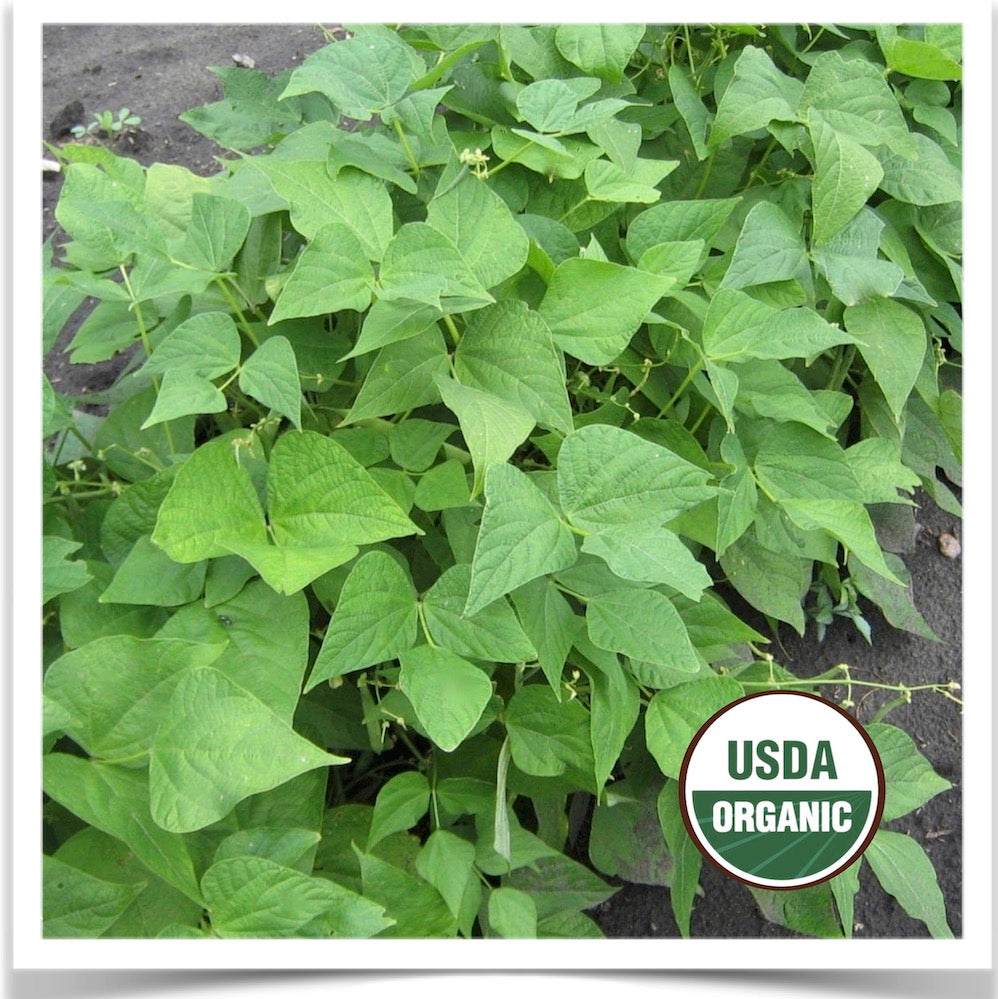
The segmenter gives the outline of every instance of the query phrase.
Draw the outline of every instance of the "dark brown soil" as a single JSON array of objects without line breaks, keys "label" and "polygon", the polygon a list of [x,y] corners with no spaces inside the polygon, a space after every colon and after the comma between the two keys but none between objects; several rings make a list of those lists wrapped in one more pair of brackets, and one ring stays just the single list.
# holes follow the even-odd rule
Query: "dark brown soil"
[{"label": "dark brown soil", "polygon": [[[44,83],[42,134],[47,139],[53,124],[73,101],[81,102],[87,120],[95,111],[127,107],[143,118],[136,158],[145,164],[156,161],[182,164],[199,173],[212,174],[220,149],[177,119],[180,112],[222,97],[218,82],[207,66],[231,64],[234,53],[252,56],[258,69],[273,73],[292,65],[325,43],[321,31],[313,25],[46,25],[44,29]],[[852,664],[856,677],[888,683],[962,680],[961,560],[943,557],[931,532],[948,531],[961,538],[961,525],[920,493],[918,519],[923,529],[904,557],[912,576],[917,605],[942,642],[938,644],[895,631],[870,609],[874,643],[870,648],[851,623],[838,618],[819,645],[811,624],[804,639],[784,631],[777,658],[799,675],[813,675],[840,661]],[[912,834],[925,847],[938,874],[952,931],[959,937],[962,926],[961,836],[961,717],[957,704],[925,693],[890,715],[889,721],[906,729],[938,772],[952,782],[953,788],[889,827]],[[795,936],[763,919],[746,888],[705,865],[701,881],[705,894],[694,906],[692,931],[695,936],[734,937]],[[594,914],[607,934],[616,937],[678,936],[667,890],[629,884]],[[924,925],[909,918],[864,868],[855,914],[855,937],[914,937],[928,935]],[[96,367],[68,364],[64,337],[44,366],[59,390],[72,396],[103,387],[114,380],[123,363],[118,358]],[[43,182],[43,236],[58,229],[53,214],[60,182],[57,178]],[[862,720],[870,716],[869,704],[860,706]]]}]

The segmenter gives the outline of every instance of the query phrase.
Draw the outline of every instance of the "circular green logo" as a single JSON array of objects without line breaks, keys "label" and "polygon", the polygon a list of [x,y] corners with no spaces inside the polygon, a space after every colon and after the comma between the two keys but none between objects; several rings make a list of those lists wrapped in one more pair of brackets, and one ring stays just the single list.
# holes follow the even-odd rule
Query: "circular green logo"
[{"label": "circular green logo", "polygon": [[725,873],[749,885],[772,889],[794,889],[820,883],[838,874],[858,858],[871,841],[883,814],[885,784],[882,764],[871,739],[859,723],[839,707],[815,695],[792,691],[774,691],[746,696],[717,712],[701,727],[687,749],[680,773],[679,800],[686,829],[704,856]]}]

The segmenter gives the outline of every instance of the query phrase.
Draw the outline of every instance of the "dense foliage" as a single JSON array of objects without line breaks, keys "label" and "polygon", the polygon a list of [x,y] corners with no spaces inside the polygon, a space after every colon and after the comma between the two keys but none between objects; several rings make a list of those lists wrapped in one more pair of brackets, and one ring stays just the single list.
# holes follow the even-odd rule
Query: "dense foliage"
[{"label": "dense foliage", "polygon": [[[45,244],[45,350],[85,300],[97,299],[68,347],[75,363],[131,352],[112,389],[68,400],[45,381],[45,932],[52,936],[600,936],[586,911],[616,891],[599,874],[669,886],[677,924],[688,935],[702,861],[679,820],[675,778],[690,736],[711,713],[745,693],[781,686],[821,692],[862,685],[845,667],[800,681],[762,649],[779,621],[803,632],[807,616],[851,615],[868,636],[860,595],[897,626],[931,638],[887,538],[911,521],[915,486],[955,513],[960,457],[960,27],[428,26],[397,29],[364,25],[273,79],[251,69],[219,68],[225,98],[182,117],[232,153],[210,179],[175,165],[142,166],[93,143],[59,148],[66,178],[56,216],[67,238]],[[932,865],[914,838],[883,828],[862,862],[934,936],[951,935]],[[949,786],[886,715],[919,681],[881,691],[866,722],[888,770],[887,824]],[[850,936],[859,863],[830,882],[796,892],[753,892],[767,917],[814,936]]]}]

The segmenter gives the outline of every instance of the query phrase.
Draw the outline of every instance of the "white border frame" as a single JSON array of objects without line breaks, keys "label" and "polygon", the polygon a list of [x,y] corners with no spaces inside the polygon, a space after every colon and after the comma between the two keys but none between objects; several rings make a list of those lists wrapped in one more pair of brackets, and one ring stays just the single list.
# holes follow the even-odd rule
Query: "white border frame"
[{"label": "white border frame", "polygon": [[[48,940],[41,939],[41,861],[38,797],[41,779],[39,687],[35,665],[41,660],[38,619],[40,511],[37,488],[40,392],[37,376],[42,283],[36,244],[40,181],[37,137],[41,113],[41,23],[205,23],[205,8],[183,0],[169,6],[170,17],[150,16],[148,7],[112,0],[83,15],[80,4],[54,0],[44,5],[21,3],[14,8],[14,118],[10,132],[19,142],[13,165],[13,232],[19,234],[13,269],[17,330],[10,329],[13,365],[7,376],[16,423],[9,480],[13,491],[9,578],[14,623],[6,664],[14,680],[9,714],[13,743],[12,820],[13,968],[257,969],[262,968],[410,969],[423,968],[479,969],[890,968],[988,968],[992,967],[991,652],[991,372],[991,70],[992,6],[976,0],[954,0],[943,6],[921,0],[791,4],[706,0],[683,11],[643,0],[612,9],[618,20],[696,22],[793,22],[886,23],[963,22],[965,62],[965,180],[965,319],[971,363],[964,368],[966,453],[964,497],[964,688],[967,704],[964,720],[964,936],[958,940],[854,940],[846,941],[754,939],[519,941],[471,940],[372,940],[318,941]],[[420,6],[374,1],[335,6],[296,1],[280,6],[281,23],[313,23],[331,19],[397,23],[408,19],[457,23],[486,17],[493,9],[449,2]],[[522,0],[504,0],[501,9],[505,22],[534,21],[596,21],[602,10],[559,1],[539,8]]]}]

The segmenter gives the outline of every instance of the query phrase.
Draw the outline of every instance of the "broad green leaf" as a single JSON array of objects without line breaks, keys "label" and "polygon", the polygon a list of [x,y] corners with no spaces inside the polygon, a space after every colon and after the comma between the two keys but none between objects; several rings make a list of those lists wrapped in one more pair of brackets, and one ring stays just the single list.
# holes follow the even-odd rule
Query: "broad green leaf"
[{"label": "broad green leaf", "polygon": [[396,559],[381,551],[371,551],[357,561],[345,581],[306,688],[306,692],[325,680],[397,658],[400,653],[414,644],[417,630],[417,613],[416,594],[408,575]]},{"label": "broad green leaf", "polygon": [[456,565],[445,571],[423,597],[423,612],[427,628],[434,642],[456,655],[496,662],[527,662],[537,659],[537,652],[521,628],[510,606],[503,600],[495,601],[474,614],[464,617],[462,613],[467,603],[471,576],[471,567],[467,565]]},{"label": "broad green leaf", "polygon": [[411,418],[392,426],[388,433],[389,448],[392,459],[400,468],[414,472],[424,472],[433,465],[441,446],[454,432],[454,425],[415,418]]},{"label": "broad green leaf", "polygon": [[[824,436],[831,437],[841,421],[832,419],[827,409],[822,408],[822,398],[807,388],[793,372],[776,360],[750,360],[737,367],[738,383],[734,404],[738,411],[754,418],[766,418],[782,422],[798,422],[815,430]],[[847,396],[840,396],[845,401],[848,413],[853,401]]]},{"label": "broad green leaf", "polygon": [[613,263],[575,258],[566,260],[556,267],[538,311],[549,327],[557,344],[570,354],[589,364],[608,364],[622,352],[655,303],[668,291],[671,282],[659,276]]},{"label": "broad green leaf", "polygon": [[[895,25],[876,25],[877,41],[891,70],[916,78],[932,80],[962,80],[962,68],[958,60],[942,47],[930,42],[929,25],[925,31],[925,41],[901,37]],[[960,34],[960,26],[955,29]]]},{"label": "broad green leaf", "polygon": [[43,589],[42,602],[46,603],[51,599],[61,594],[71,593],[85,585],[92,578],[86,563],[80,560],[69,560],[66,556],[82,548],[82,543],[55,536],[45,536],[43,540]]},{"label": "broad green leaf", "polygon": [[559,700],[547,684],[529,684],[518,690],[507,703],[505,719],[512,761],[524,773],[541,777],[552,777],[567,773],[581,782],[581,786],[589,786],[595,772],[589,714],[577,700]]},{"label": "broad green leaf", "polygon": [[349,39],[325,46],[308,57],[293,73],[281,96],[282,100],[293,96],[315,92],[323,94],[346,116],[363,122],[403,98],[414,76],[414,65],[412,52],[396,35],[378,33]]},{"label": "broad green leaf", "polygon": [[475,472],[472,498],[480,493],[489,467],[507,462],[535,426],[535,418],[518,404],[509,402],[492,393],[468,386],[449,378],[437,377],[436,384],[445,404],[458,418],[466,444],[472,456]]},{"label": "broad green leaf", "polygon": [[151,812],[157,824],[172,832],[192,832],[224,817],[240,800],[277,786],[310,769],[349,762],[346,758],[328,754],[295,733],[285,721],[264,703],[214,668],[198,668],[188,671],[175,688],[152,744],[149,775]]},{"label": "broad green leaf", "polygon": [[711,116],[684,70],[676,63],[672,63],[668,70],[668,80],[674,103],[687,127],[698,161],[703,161],[709,156],[710,150],[707,144],[707,134],[711,121]]},{"label": "broad green leaf", "polygon": [[903,562],[896,556],[884,551],[884,558],[888,568],[906,585],[899,585],[891,582],[867,568],[860,562],[850,566],[850,577],[859,593],[877,605],[884,617],[891,626],[933,641],[940,640],[931,629],[915,605],[910,576]]},{"label": "broad green leaf", "polygon": [[923,133],[912,133],[911,137],[917,155],[913,162],[896,153],[883,153],[879,159],[883,168],[883,178],[880,184],[881,189],[899,201],[915,205],[928,206],[960,201],[962,196],[961,170],[953,164],[939,145]]},{"label": "broad green leaf", "polygon": [[386,300],[419,303],[440,309],[446,304],[460,310],[482,307],[493,301],[449,237],[427,223],[413,222],[401,226],[386,248],[378,279],[378,297]]},{"label": "broad green leaf", "polygon": [[555,36],[555,43],[560,54],[567,60],[587,73],[592,74],[612,83],[620,82],[631,57],[644,35],[644,25],[610,24],[565,24],[558,27]]},{"label": "broad green leaf", "polygon": [[590,124],[586,129],[587,134],[591,141],[597,144],[612,162],[627,170],[636,160],[641,140],[641,128],[639,124],[623,122],[616,118],[609,119]]},{"label": "broad green leaf", "polygon": [[750,210],[741,229],[730,264],[721,283],[723,289],[739,289],[774,282],[802,278],[809,281],[810,267],[800,228],[792,222],[782,208],[769,202],[761,201]]},{"label": "broad green leaf", "polygon": [[103,603],[138,604],[172,607],[188,603],[200,596],[204,586],[206,563],[182,564],[175,563],[159,548],[154,545],[149,536],[143,536],[136,543],[99,599]]},{"label": "broad green leaf", "polygon": [[102,604],[98,599],[114,577],[114,569],[105,562],[87,562],[87,569],[93,576],[86,585],[70,593],[62,594],[59,601],[59,626],[63,641],[68,649],[80,647],[95,639],[115,635],[129,635],[140,638],[150,638],[163,624],[167,617],[166,608],[144,605]]},{"label": "broad green leaf", "polygon": [[243,392],[289,419],[297,429],[301,430],[301,389],[295,353],[289,341],[284,336],[274,336],[265,341],[248,359],[240,369],[239,386]]},{"label": "broad green leaf", "polygon": [[531,896],[525,892],[509,887],[499,887],[489,892],[488,909],[488,918],[491,929],[500,937],[508,939],[537,938],[537,907]]},{"label": "broad green leaf", "polygon": [[403,342],[391,344],[383,348],[375,360],[351,408],[340,425],[406,411],[440,401],[441,397],[434,378],[446,374],[449,368],[448,354],[441,331],[435,325]]},{"label": "broad green leaf", "polygon": [[866,298],[889,297],[897,291],[905,275],[901,268],[895,263],[878,257],[878,248],[884,224],[871,210],[862,209],[854,219],[812,252],[815,263],[828,282],[833,293],[844,305],[855,305]]},{"label": "broad green leaf", "polygon": [[566,599],[551,581],[546,579],[535,579],[514,591],[512,599],[524,631],[537,651],[538,662],[556,697],[560,700],[562,695],[561,676],[580,622]]},{"label": "broad green leaf", "polygon": [[565,368],[563,356],[554,344],[551,332],[542,318],[519,301],[509,301],[490,306],[475,313],[461,336],[454,358],[456,376],[462,384],[488,392],[530,413],[538,424],[567,434],[572,428],[571,411],[565,384]]},{"label": "broad green leaf", "polygon": [[600,147],[573,137],[556,138],[521,128],[507,128],[496,124],[491,131],[490,135],[494,157],[521,165],[548,178],[576,179],[581,176],[587,163],[599,156]]},{"label": "broad green leaf", "polygon": [[374,281],[374,273],[363,245],[352,228],[340,222],[334,222],[319,228],[298,258],[293,270],[284,285],[268,321],[270,325],[291,318],[326,314],[348,310],[363,311],[370,305]]},{"label": "broad green leaf", "polygon": [[178,325],[156,347],[142,369],[142,373],[148,375],[164,375],[177,370],[184,370],[208,380],[231,372],[238,365],[240,356],[240,338],[232,317],[223,312],[205,312],[193,316]]},{"label": "broad green leaf", "polygon": [[505,203],[486,183],[470,175],[456,182],[457,164],[452,161],[441,175],[436,194],[427,207],[426,222],[449,239],[483,288],[492,288],[518,272],[527,261],[528,239]]},{"label": "broad green leaf", "polygon": [[752,532],[747,532],[728,548],[719,561],[728,581],[749,603],[763,613],[792,625],[799,634],[804,635],[805,619],[802,602],[811,581],[812,569],[811,560],[776,552],[761,545]]},{"label": "broad green leaf", "polygon": [[638,260],[652,247],[664,243],[703,240],[706,246],[711,244],[738,203],[738,198],[663,202],[638,214],[627,228],[626,244],[627,250],[632,259]]},{"label": "broad green leaf", "polygon": [[219,843],[213,858],[215,863],[225,860],[240,857],[260,857],[307,874],[312,870],[317,846],[321,838],[320,833],[314,829],[271,827],[262,826],[242,829],[228,836]]},{"label": "broad green leaf", "polygon": [[589,858],[595,868],[604,875],[643,885],[669,886],[672,881],[674,862],[666,844],[655,807],[654,792],[663,782],[655,772],[648,781],[643,772],[638,779],[615,781],[604,802],[600,802],[593,811],[589,839]]},{"label": "broad green leaf", "polygon": [[387,781],[380,789],[375,802],[366,848],[370,851],[382,840],[393,833],[409,830],[427,813],[430,800],[430,787],[426,777],[422,773],[412,771],[399,774]]},{"label": "broad green leaf", "polygon": [[311,877],[263,857],[237,857],[218,861],[206,871],[201,883],[206,905],[210,914],[213,933],[222,938],[328,936],[347,938],[370,937],[392,924],[383,907],[325,878]]},{"label": "broad green leaf", "polygon": [[297,705],[309,649],[309,612],[305,595],[282,596],[260,579],[247,583],[236,595],[208,609],[203,603],[195,603],[179,609],[157,634],[156,638],[178,638],[209,644],[228,643],[223,654],[210,665],[266,704],[289,723]]},{"label": "broad green leaf", "polygon": [[950,789],[951,783],[936,773],[927,759],[920,753],[911,737],[903,730],[891,725],[876,723],[866,727],[873,740],[884,767],[886,786],[885,806],[882,821],[887,822],[905,815],[920,807],[938,794]]},{"label": "broad green leaf", "polygon": [[433,306],[407,301],[392,301],[385,299],[376,299],[365,315],[359,336],[355,345],[341,360],[362,355],[378,348],[414,337],[436,323],[443,317],[444,311]]},{"label": "broad green leaf", "polygon": [[808,124],[815,154],[815,175],[812,187],[813,241],[816,246],[826,242],[854,218],[880,184],[883,177],[883,170],[875,156],[847,135],[841,134],[826,124],[820,114],[811,113]]},{"label": "broad green leaf", "polygon": [[696,672],[699,668],[699,660],[680,616],[668,598],[654,590],[620,589],[598,594],[589,600],[586,611],[586,620],[589,637],[598,648],[621,653],[635,660],[653,663],[681,671]]},{"label": "broad green leaf", "polygon": [[223,393],[209,380],[185,368],[166,371],[152,411],[140,428],[144,430],[154,425],[174,420],[182,416],[223,412],[228,408],[228,403]]},{"label": "broad green leaf", "polygon": [[563,854],[540,858],[534,865],[522,867],[507,878],[505,886],[518,889],[531,896],[537,909],[538,919],[542,920],[561,912],[591,909],[615,894],[620,889],[606,883],[588,868]]},{"label": "broad green leaf", "polygon": [[713,496],[716,490],[706,485],[710,474],[663,448],[642,439],[631,432],[606,425],[594,424],[580,429],[566,438],[559,453],[558,484],[562,508],[575,526],[586,531],[599,532],[611,527],[632,524],[661,524],[687,508]]},{"label": "broad green leaf", "polygon": [[62,753],[45,754],[43,765],[43,784],[45,792],[85,822],[124,842],[140,861],[156,874],[195,902],[201,903],[194,867],[187,842],[182,837],[166,831],[154,822],[150,813],[148,776],[146,772],[98,763]]},{"label": "broad green leaf", "polygon": [[877,298],[846,308],[844,316],[844,324],[857,343],[861,354],[869,367],[896,419],[900,420],[905,403],[918,376],[924,355],[926,334],[923,322],[917,314],[897,301]]},{"label": "broad green leaf", "polygon": [[225,649],[223,644],[210,645],[171,639],[140,639],[124,635],[98,639],[64,655],[51,664],[45,674],[43,689],[46,699],[65,711],[67,716],[61,726],[91,756],[115,759],[142,756],[148,748],[159,720],[177,682],[186,670],[211,665]]},{"label": "broad green leaf", "polygon": [[56,393],[47,377],[43,373],[42,380],[42,435],[46,438],[62,430],[75,426],[75,422],[65,399]]},{"label": "broad green leaf", "polygon": [[415,867],[418,874],[438,891],[456,919],[460,919],[464,900],[469,890],[480,889],[477,873],[474,868],[476,850],[473,844],[450,831],[438,828],[431,833],[415,861]]},{"label": "broad green leaf", "polygon": [[566,568],[574,563],[577,557],[575,542],[569,529],[560,519],[557,511],[526,474],[508,464],[492,465],[485,478],[485,507],[474,553],[468,599],[463,614],[473,615],[500,597],[535,578]]},{"label": "broad green leaf", "polygon": [[714,148],[730,137],[756,131],[775,121],[792,122],[797,119],[797,107],[803,87],[800,82],[780,72],[764,50],[751,45],[744,48],[734,64],[734,74],[719,100],[708,144]]},{"label": "broad green leaf", "polygon": [[826,530],[867,566],[887,580],[903,585],[902,581],[892,572],[885,562],[868,513],[861,503],[848,500],[787,499],[781,501],[781,507],[795,524],[803,530]]},{"label": "broad green leaf", "polygon": [[596,86],[587,94],[583,95],[566,81],[557,79],[544,79],[528,85],[516,95],[516,106],[520,116],[539,132],[562,132],[571,122],[579,102],[585,96],[589,96],[601,85],[595,80]]},{"label": "broad green leaf", "polygon": [[243,245],[250,227],[250,214],[244,205],[235,200],[206,193],[194,192],[192,199],[191,216],[180,252],[182,258],[196,267],[219,273],[228,269],[238,251]]},{"label": "broad green leaf", "polygon": [[910,160],[915,156],[914,136],[910,133],[899,105],[879,66],[863,58],[849,58],[834,50],[819,54],[814,61],[801,95],[799,111],[803,121],[812,108],[818,110],[830,127],[864,145],[874,147],[883,144]]},{"label": "broad green leaf", "polygon": [[690,934],[690,921],[692,908],[699,884],[702,856],[690,837],[683,822],[678,797],[678,782],[668,781],[659,793],[657,801],[657,811],[661,827],[666,843],[673,858],[673,866],[670,890],[670,899],[674,916],[682,936],[687,939]]},{"label": "broad green leaf", "polygon": [[759,448],[754,463],[755,477],[770,497],[779,502],[790,499],[837,500],[862,501],[862,491],[845,453],[837,443],[798,423],[786,423],[773,426]]},{"label": "broad green leaf", "polygon": [[[239,450],[234,441],[223,440],[205,444],[198,448],[178,471],[170,490],[160,507],[152,540],[176,562],[198,562],[208,558],[226,556],[242,542],[261,543],[266,542],[266,529],[258,496],[248,473],[240,462]],[[206,495],[211,497],[211,503],[204,502]]]},{"label": "broad green leaf", "polygon": [[279,196],[290,205],[290,218],[295,230],[312,240],[323,227],[335,222],[343,223],[357,236],[369,260],[380,261],[393,233],[391,197],[382,181],[358,170],[344,169],[334,178],[329,175],[324,160],[290,160],[271,157],[253,157],[251,168],[262,173]]},{"label": "broad green leaf", "polygon": [[930,860],[916,840],[905,834],[879,829],[864,855],[884,890],[895,897],[904,910],[913,918],[921,920],[935,938],[952,938],[953,934],[947,923],[943,896]]},{"label": "broad green leaf", "polygon": [[364,853],[355,845],[354,850],[359,860],[362,876],[364,899],[370,899],[386,908],[385,917],[395,920],[395,924],[380,934],[379,938],[429,938],[452,937],[456,931],[456,920],[439,892],[433,887],[404,870],[368,853]]},{"label": "broad green leaf", "polygon": [[46,854],[43,858],[42,936],[46,938],[97,938],[113,925],[144,888],[145,883],[119,884],[99,879]]},{"label": "broad green leaf", "polygon": [[672,280],[677,288],[684,288],[689,282],[691,277],[698,267],[704,248],[703,240],[658,243],[643,253],[637,263],[639,269],[652,272]]},{"label": "broad green leaf", "polygon": [[419,532],[391,497],[380,488],[361,464],[333,439],[311,431],[284,433],[272,450],[267,480],[268,508],[274,541],[280,546],[345,544],[354,545],[368,544]]},{"label": "broad green leaf", "polygon": [[492,695],[492,683],[482,670],[445,649],[425,645],[400,653],[399,687],[411,703],[421,724],[433,742],[445,752],[452,752],[472,732]]},{"label": "broad green leaf", "polygon": [[[664,583],[696,601],[711,584],[711,579],[705,568],[696,559],[685,544],[671,531],[646,524],[626,524],[600,532],[587,535],[582,544],[582,551],[600,556],[615,574],[623,579],[653,583]],[[723,494],[719,493],[719,503]]]},{"label": "broad green leaf", "polygon": [[322,545],[275,545],[267,543],[241,542],[231,550],[251,564],[269,586],[279,594],[288,595],[297,593],[320,576],[355,557],[358,550],[353,544],[335,542]]},{"label": "broad green leaf", "polygon": [[355,167],[374,176],[390,182],[414,195],[417,189],[413,178],[404,172],[409,166],[408,160],[400,143],[394,139],[377,132],[367,133],[353,133],[337,129],[334,133],[326,168],[334,178],[344,167]]},{"label": "broad green leaf", "polygon": [[414,500],[416,507],[429,512],[467,506],[470,498],[470,489],[464,465],[456,459],[448,459],[430,470],[421,477],[415,491]]},{"label": "broad green leaf", "polygon": [[854,926],[854,899],[860,888],[859,877],[859,870],[863,863],[861,859],[852,864],[843,872],[830,880],[828,884],[833,896],[840,919],[845,937],[850,940],[853,934]]},{"label": "broad green leaf", "polygon": [[658,184],[680,164],[675,160],[658,161],[638,158],[627,170],[607,160],[594,160],[587,165],[584,172],[586,186],[591,200],[614,203],[641,203],[650,204],[659,200],[661,193],[657,188]]},{"label": "broad green leaf", "polygon": [[662,772],[668,777],[678,779],[682,761],[692,739],[701,726],[716,712],[743,695],[743,689],[734,679],[722,676],[713,676],[707,679],[695,680],[656,693],[647,707],[645,719],[646,745]]}]

